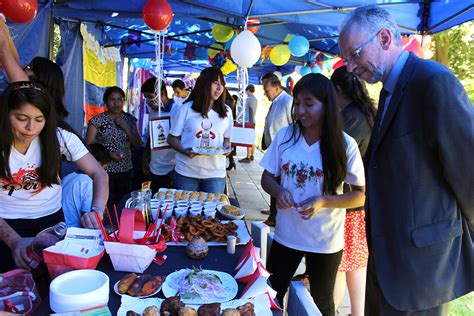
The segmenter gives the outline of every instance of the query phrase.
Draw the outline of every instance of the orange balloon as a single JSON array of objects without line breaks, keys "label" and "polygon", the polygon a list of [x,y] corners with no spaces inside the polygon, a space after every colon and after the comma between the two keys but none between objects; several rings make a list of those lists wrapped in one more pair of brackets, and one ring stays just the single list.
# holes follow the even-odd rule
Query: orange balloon
[{"label": "orange balloon", "polygon": [[259,19],[255,18],[250,18],[249,20],[248,18],[247,28],[249,31],[255,34],[258,30],[259,28],[258,24],[260,23]]}]

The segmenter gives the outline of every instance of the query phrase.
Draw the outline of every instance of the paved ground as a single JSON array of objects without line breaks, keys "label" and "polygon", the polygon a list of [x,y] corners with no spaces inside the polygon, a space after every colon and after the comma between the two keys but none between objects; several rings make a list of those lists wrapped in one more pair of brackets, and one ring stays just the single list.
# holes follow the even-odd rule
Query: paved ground
[{"label": "paved ground", "polygon": [[263,221],[268,217],[260,213],[261,210],[268,210],[270,196],[261,188],[260,181],[263,170],[259,165],[259,163],[263,155],[260,151],[256,150],[255,155],[255,160],[250,163],[239,163],[238,160],[245,157],[246,153],[245,148],[237,147],[237,155],[234,159],[236,163],[236,168],[228,172],[229,180],[229,194],[231,198],[235,198],[238,202],[241,208],[245,210],[246,214],[246,218],[248,222],[253,221]]}]

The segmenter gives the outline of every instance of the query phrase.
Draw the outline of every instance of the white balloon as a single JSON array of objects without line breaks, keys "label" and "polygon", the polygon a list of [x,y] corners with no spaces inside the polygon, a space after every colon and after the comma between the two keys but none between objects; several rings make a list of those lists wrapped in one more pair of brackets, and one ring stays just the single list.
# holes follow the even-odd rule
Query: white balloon
[{"label": "white balloon", "polygon": [[238,34],[235,38],[232,43],[231,48],[231,55],[233,60],[241,67],[245,68],[249,68],[253,66],[260,58],[261,54],[261,45],[259,41],[255,35],[251,31],[245,30]]}]

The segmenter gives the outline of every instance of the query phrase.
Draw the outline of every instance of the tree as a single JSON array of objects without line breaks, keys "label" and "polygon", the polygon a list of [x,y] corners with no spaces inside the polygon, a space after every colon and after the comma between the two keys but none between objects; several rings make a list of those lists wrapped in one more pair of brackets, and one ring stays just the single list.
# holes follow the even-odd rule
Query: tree
[{"label": "tree", "polygon": [[461,25],[457,26],[434,35],[434,44],[433,48],[434,52],[433,59],[444,64],[451,69],[462,82],[472,102],[474,102],[474,52],[472,48],[474,44],[474,22],[470,21]]}]

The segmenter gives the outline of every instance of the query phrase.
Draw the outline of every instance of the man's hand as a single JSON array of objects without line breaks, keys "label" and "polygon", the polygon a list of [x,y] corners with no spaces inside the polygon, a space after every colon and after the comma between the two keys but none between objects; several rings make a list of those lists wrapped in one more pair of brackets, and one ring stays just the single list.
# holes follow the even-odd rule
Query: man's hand
[{"label": "man's hand", "polygon": [[99,229],[100,227],[95,214],[98,213],[101,220],[103,219],[103,212],[93,211],[89,211],[91,212],[84,212],[80,219],[81,226],[84,228],[93,229]]},{"label": "man's hand", "polygon": [[193,148],[186,148],[185,153],[185,155],[192,159],[194,157],[200,155],[196,153],[191,149]]}]

